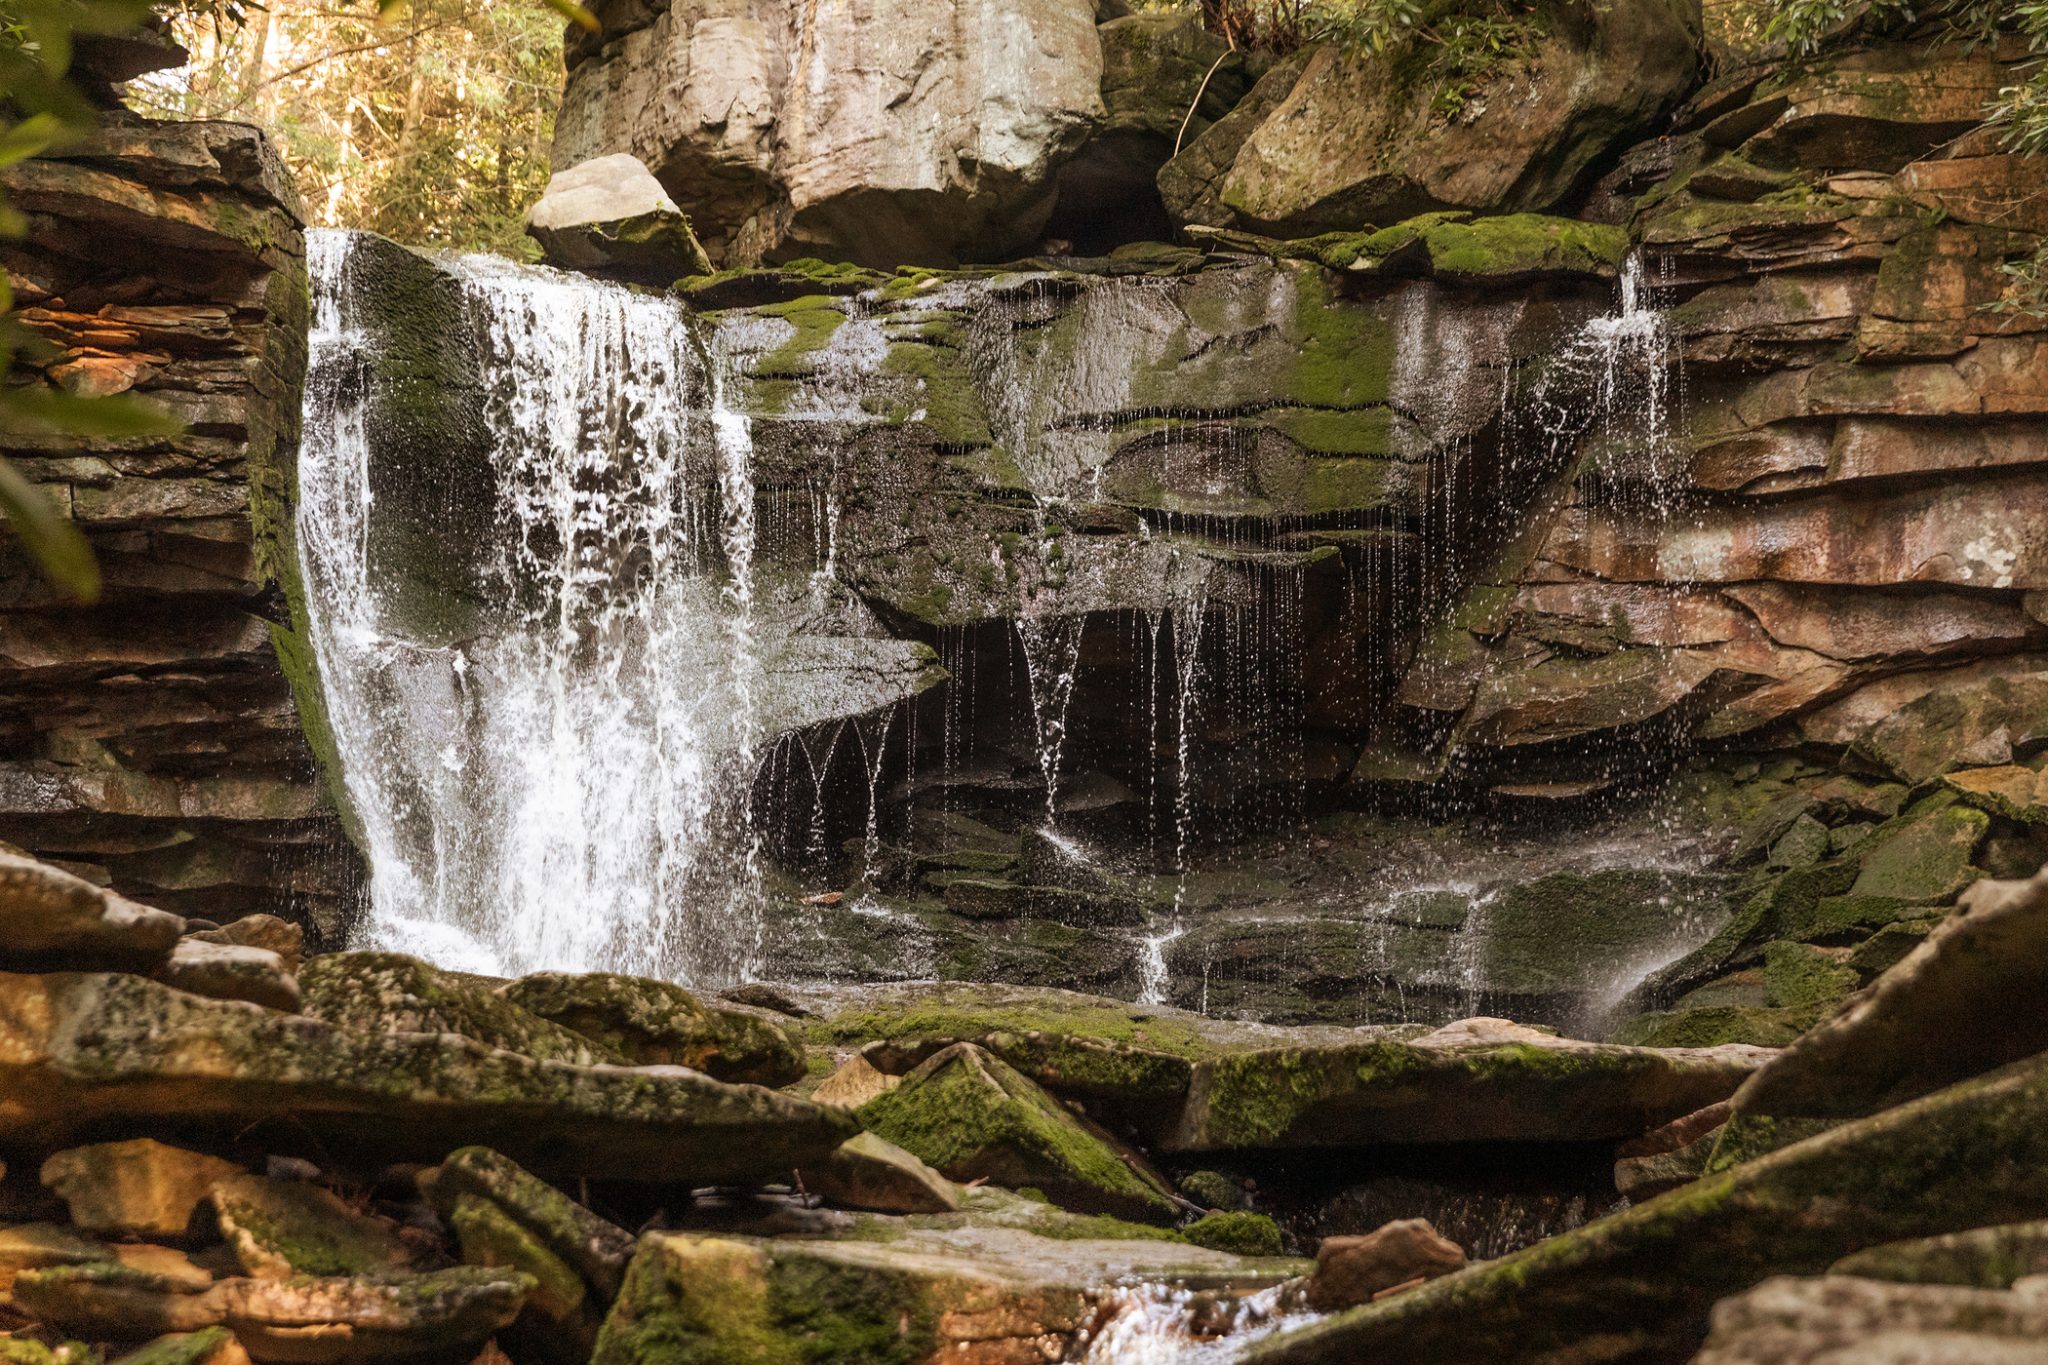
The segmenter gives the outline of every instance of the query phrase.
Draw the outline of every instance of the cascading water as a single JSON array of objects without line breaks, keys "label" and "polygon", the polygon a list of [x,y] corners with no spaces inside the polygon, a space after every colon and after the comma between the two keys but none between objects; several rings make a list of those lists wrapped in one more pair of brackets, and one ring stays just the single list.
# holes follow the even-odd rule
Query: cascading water
[{"label": "cascading water", "polygon": [[380,519],[391,514],[373,492],[378,461],[413,454],[372,450],[373,337],[350,266],[359,240],[349,233],[313,232],[309,249],[315,296],[297,527],[308,615],[342,774],[370,866],[370,902],[360,941],[487,973],[611,969],[705,983],[745,977],[757,963],[761,944],[754,842],[744,797],[759,741],[753,698],[753,489],[749,421],[727,405],[718,344],[705,345],[679,304],[602,283],[477,256],[450,261],[481,360],[481,418],[492,450],[494,543],[484,552],[486,605],[461,639],[428,639],[398,610],[396,576],[379,559]]}]

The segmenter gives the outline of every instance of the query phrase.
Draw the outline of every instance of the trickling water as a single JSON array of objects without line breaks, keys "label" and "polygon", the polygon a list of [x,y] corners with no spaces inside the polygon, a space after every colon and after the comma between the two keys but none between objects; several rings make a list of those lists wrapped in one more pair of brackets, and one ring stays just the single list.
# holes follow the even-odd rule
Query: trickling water
[{"label": "trickling water", "polygon": [[1104,1323],[1089,1340],[1081,1365],[1228,1365],[1256,1340],[1311,1322],[1315,1315],[1283,1307],[1283,1289],[1277,1286],[1239,1297],[1192,1290],[1183,1286],[1150,1282],[1115,1286],[1103,1295]]},{"label": "trickling water", "polygon": [[1036,736],[1037,755],[1044,781],[1048,825],[1057,825],[1059,779],[1067,728],[1068,713],[1078,676],[1079,652],[1085,621],[1082,617],[1017,617],[1016,632],[1022,651]]},{"label": "trickling water", "polygon": [[748,419],[727,405],[718,343],[702,344],[686,311],[670,300],[480,256],[450,261],[480,358],[494,487],[456,491],[488,501],[494,542],[482,549],[484,606],[463,638],[440,642],[409,624],[403,566],[382,561],[387,522],[372,489],[385,462],[416,460],[419,452],[372,450],[374,336],[361,306],[371,285],[353,279],[354,234],[315,231],[308,246],[316,300],[300,474],[299,543],[311,631],[344,780],[370,863],[370,908],[358,933],[363,944],[421,953],[446,965],[496,973],[612,969],[708,983],[748,976],[759,960],[757,846],[743,799],[759,739],[754,707],[752,451]]},{"label": "trickling water", "polygon": [[1139,1004],[1167,1004],[1171,976],[1164,950],[1186,932],[1183,916],[1186,901],[1193,814],[1193,728],[1201,674],[1200,648],[1208,603],[1198,598],[1173,607],[1171,636],[1174,655],[1176,693],[1175,886],[1170,919],[1161,930],[1141,940]]}]

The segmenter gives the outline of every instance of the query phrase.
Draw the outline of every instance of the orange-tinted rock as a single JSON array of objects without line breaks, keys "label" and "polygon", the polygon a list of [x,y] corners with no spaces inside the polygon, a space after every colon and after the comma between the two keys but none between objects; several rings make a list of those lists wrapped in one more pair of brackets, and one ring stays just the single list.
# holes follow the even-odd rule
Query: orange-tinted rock
[{"label": "orange-tinted rock", "polygon": [[1393,1221],[1366,1235],[1326,1237],[1317,1250],[1316,1269],[1307,1282],[1306,1293],[1310,1306],[1321,1312],[1335,1312],[1369,1302],[1385,1291],[1462,1269],[1468,1260],[1462,1247],[1441,1236],[1427,1220],[1417,1218]]}]

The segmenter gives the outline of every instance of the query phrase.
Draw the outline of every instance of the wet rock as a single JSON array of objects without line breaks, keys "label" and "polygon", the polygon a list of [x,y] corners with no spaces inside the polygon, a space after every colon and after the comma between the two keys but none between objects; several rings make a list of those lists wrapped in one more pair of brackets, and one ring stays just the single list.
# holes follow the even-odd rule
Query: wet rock
[{"label": "wet rock", "polygon": [[453,1211],[455,1199],[466,1196],[491,1202],[546,1250],[571,1267],[588,1282],[596,1299],[607,1303],[615,1296],[634,1245],[631,1235],[587,1210],[499,1153],[483,1147],[466,1147],[451,1154],[445,1162],[420,1181],[428,1196],[445,1215]]},{"label": "wet rock", "polygon": [[198,942],[265,949],[278,955],[287,971],[295,976],[303,961],[305,932],[303,927],[272,915],[259,913],[241,917],[219,927],[191,933],[188,937]]},{"label": "wet rock", "polygon": [[1711,1332],[1693,1365],[1815,1365],[1835,1361],[1968,1361],[1986,1365],[2025,1365],[2048,1358],[2041,1343],[2048,1334],[2048,1298],[2023,1294],[1937,1286],[1899,1285],[1832,1275],[1818,1279],[1774,1278],[1715,1307]]},{"label": "wet rock", "polygon": [[959,1192],[952,1182],[908,1152],[874,1132],[864,1132],[847,1141],[822,1163],[797,1172],[805,1190],[840,1206],[896,1214],[923,1214],[951,1212],[959,1207]]},{"label": "wet rock", "polygon": [[1851,1251],[1886,1241],[1952,1232],[2012,1218],[2048,1216],[2048,1058],[2034,1058],[1803,1141],[1499,1259],[1473,1266],[1385,1301],[1253,1346],[1246,1359],[1264,1365],[1388,1358],[1425,1362],[1492,1358],[1567,1359],[1596,1350],[1601,1358],[1681,1358],[1702,1339],[1715,1300],[1774,1274],[1816,1274]]},{"label": "wet rock", "polygon": [[724,14],[688,0],[639,8],[611,0],[596,8],[605,34],[572,43],[552,159],[563,168],[611,152],[637,155],[689,215],[697,233],[721,265],[812,255],[882,266],[1012,257],[1037,239],[1053,206],[1056,170],[1102,115],[1102,53],[1092,0],[1037,0],[961,28],[949,6],[900,7],[887,14],[823,10],[797,25],[794,10],[770,6],[757,14]]},{"label": "wet rock", "polygon": [[1317,1249],[1315,1272],[1310,1277],[1305,1291],[1310,1306],[1322,1313],[1336,1312],[1370,1302],[1385,1291],[1421,1279],[1434,1278],[1464,1268],[1467,1259],[1463,1248],[1441,1236],[1427,1220],[1418,1218],[1393,1221],[1365,1235],[1326,1237]]},{"label": "wet rock", "polygon": [[1719,1131],[1732,1114],[1732,1105],[1725,1101],[1679,1119],[1616,1148],[1615,1181],[1616,1191],[1636,1203],[1693,1181],[1704,1173]]},{"label": "wet rock", "polygon": [[145,1138],[74,1148],[56,1153],[43,1162],[40,1181],[66,1201],[74,1224],[82,1230],[148,1237],[182,1238],[188,1234],[196,1209],[218,1182],[244,1174],[240,1165]]},{"label": "wet rock", "polygon": [[180,990],[220,1000],[241,1000],[292,1014],[301,1009],[301,990],[279,954],[266,948],[207,942],[188,938],[179,940],[166,962],[154,974],[157,980]]},{"label": "wet rock", "polygon": [[533,1058],[583,1065],[624,1062],[626,1058],[595,1040],[545,1020],[497,994],[492,983],[441,970],[418,959],[390,952],[351,952],[322,955],[309,962],[299,977],[307,1016],[357,1032],[455,1034]]},{"label": "wet rock", "polygon": [[902,1085],[870,1101],[857,1114],[863,1126],[909,1152],[955,1181],[987,1180],[1011,1189],[1037,1189],[1063,1208],[1169,1221],[1178,1211],[1157,1179],[1107,1133],[1070,1111],[1014,1069],[977,1046],[963,1043],[945,1048],[906,1076]]},{"label": "wet rock", "polygon": [[1253,1289],[1277,1283],[1300,1268],[1298,1261],[1254,1261],[1176,1243],[1039,1236],[1011,1227],[922,1228],[890,1225],[883,1240],[756,1239],[660,1233],[645,1236],[592,1359],[594,1365],[632,1365],[674,1349],[705,1358],[877,1360],[916,1362],[1065,1360],[1078,1348],[1077,1333],[1094,1324],[1113,1283],[1121,1278],[1173,1280],[1193,1287]]},{"label": "wet rock", "polygon": [[686,217],[642,162],[629,153],[613,153],[554,172],[541,198],[528,212],[525,231],[539,243],[548,262],[561,267],[664,286],[684,276],[710,273],[711,266]]},{"label": "wet rock", "polygon": [[608,973],[548,974],[525,977],[500,988],[497,994],[523,1010],[586,1038],[603,1051],[632,1065],[678,1065],[700,1070],[720,1080],[777,1086],[790,1085],[807,1074],[805,1060],[773,1014],[747,1006],[708,1004],[681,988],[663,982]]},{"label": "wet rock", "polygon": [[0,851],[0,960],[12,966],[59,965],[70,968],[110,967],[127,970],[149,970],[169,957],[185,925],[180,917],[129,901],[71,873],[18,853]]},{"label": "wet rock", "polygon": [[[1169,164],[1160,181],[1176,220],[1296,236],[1389,223],[1433,210],[1542,211],[1561,201],[1617,142],[1642,129],[1689,90],[1694,77],[1698,14],[1682,5],[1645,0],[1585,18],[1546,8],[1544,25],[1518,30],[1522,60],[1490,74],[1481,88],[1454,92],[1447,77],[1431,72],[1416,80],[1397,73],[1417,56],[1330,45],[1313,50],[1276,104],[1248,132],[1223,120],[1181,154],[1200,154],[1207,139],[1242,140],[1213,178],[1183,177]],[[1438,100],[1455,100],[1462,112],[1448,121],[1430,112]]]},{"label": "wet rock", "polygon": [[759,1087],[729,1085],[681,1068],[630,1069],[537,1060],[448,1033],[377,1034],[188,995],[136,976],[74,975],[0,977],[0,1138],[61,1142],[64,1132],[112,1122],[163,1124],[230,1135],[266,1134],[274,1151],[316,1138],[323,1150],[348,1150],[360,1160],[437,1160],[451,1147],[484,1139],[526,1165],[549,1173],[697,1184],[783,1177],[792,1166],[824,1156],[857,1129],[845,1114]]},{"label": "wet rock", "polygon": [[424,1275],[389,1279],[297,1277],[287,1280],[235,1280],[223,1282],[213,1291],[225,1321],[254,1359],[264,1362],[346,1362],[427,1357],[468,1359],[495,1333],[513,1322],[533,1288],[533,1280],[517,1272],[460,1266]]},{"label": "wet rock", "polygon": [[864,1055],[856,1055],[832,1072],[809,1097],[817,1103],[850,1110],[858,1109],[875,1097],[901,1084],[902,1076],[885,1074],[870,1063]]},{"label": "wet rock", "polygon": [[355,1211],[336,1195],[312,1185],[239,1174],[218,1181],[210,1196],[221,1234],[244,1272],[257,1278],[284,1279],[296,1275],[319,1276],[378,1275],[417,1268],[415,1252],[401,1239],[391,1221]]},{"label": "wet rock", "polygon": [[1859,1251],[1833,1264],[1829,1273],[1905,1283],[1957,1285],[1987,1289],[2004,1289],[2029,1276],[2048,1274],[2048,1221],[1991,1226],[1942,1236],[1891,1243]]},{"label": "wet rock", "polygon": [[527,1276],[535,1286],[515,1323],[507,1328],[507,1337],[521,1352],[566,1365],[578,1365],[589,1358],[602,1317],[602,1305],[593,1303],[589,1287],[578,1273],[496,1203],[467,1193],[455,1195],[445,1217],[457,1236],[465,1265],[513,1270]]},{"label": "wet rock", "polygon": [[1133,899],[1120,898],[1089,890],[1052,886],[1027,886],[994,879],[962,877],[948,881],[944,889],[945,905],[950,912],[975,919],[1012,919],[1039,916],[1059,923],[1081,925],[1141,923],[1145,912],[1141,903]]}]

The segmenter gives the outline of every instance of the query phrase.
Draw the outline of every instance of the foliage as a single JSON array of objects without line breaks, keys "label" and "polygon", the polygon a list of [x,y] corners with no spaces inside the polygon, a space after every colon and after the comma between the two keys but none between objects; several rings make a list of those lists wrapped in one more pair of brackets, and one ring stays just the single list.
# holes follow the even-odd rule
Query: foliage
[{"label": "foliage", "polygon": [[1334,43],[1351,50],[1387,54],[1405,75],[1435,84],[1434,106],[1438,113],[1456,114],[1493,73],[1524,54],[1529,41],[1543,30],[1533,0],[1200,0],[1207,25],[1235,47],[1285,53],[1312,43]]},{"label": "foliage", "polygon": [[173,22],[194,58],[184,73],[139,84],[130,101],[162,117],[235,117],[269,131],[292,170],[314,225],[368,228],[415,245],[531,255],[521,216],[545,186],[553,118],[561,87],[561,3],[491,3],[487,0],[419,0],[406,7],[334,4],[329,0],[273,0],[241,17],[216,8],[188,11]]},{"label": "foliage", "polygon": [[[130,32],[149,16],[148,0],[13,0],[0,15],[0,169],[62,148],[92,131],[94,109],[69,79],[78,38]],[[88,436],[121,436],[174,429],[174,425],[142,401],[125,396],[87,399],[21,375],[51,358],[51,347],[14,317],[11,283],[0,273],[0,436],[63,433]],[[57,587],[78,601],[91,602],[99,593],[99,573],[90,548],[79,530],[12,465],[0,460],[0,508],[32,557]],[[27,233],[28,221],[0,197],[0,238],[19,238]]]}]

